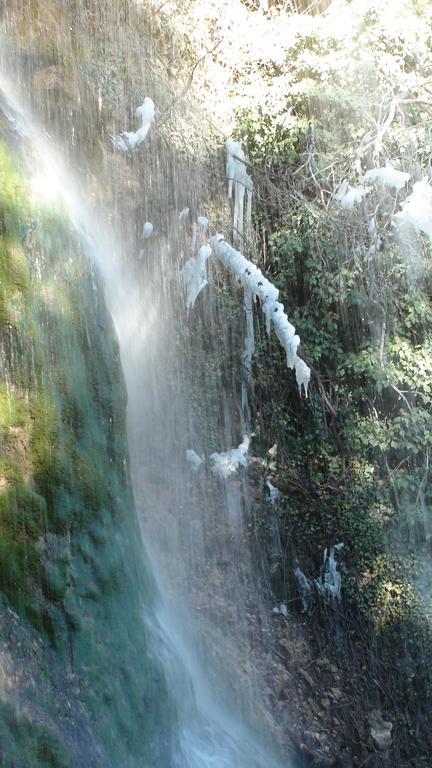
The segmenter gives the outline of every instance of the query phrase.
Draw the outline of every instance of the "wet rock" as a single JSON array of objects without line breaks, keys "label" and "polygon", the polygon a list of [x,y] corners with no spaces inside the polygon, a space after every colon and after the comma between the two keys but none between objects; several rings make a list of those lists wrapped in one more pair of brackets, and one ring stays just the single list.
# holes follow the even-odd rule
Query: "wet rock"
[{"label": "wet rock", "polygon": [[72,100],[78,99],[79,93],[76,82],[71,74],[62,65],[50,65],[50,66],[38,68],[33,75],[33,85],[35,92],[39,97],[43,94],[50,93],[60,93]]}]

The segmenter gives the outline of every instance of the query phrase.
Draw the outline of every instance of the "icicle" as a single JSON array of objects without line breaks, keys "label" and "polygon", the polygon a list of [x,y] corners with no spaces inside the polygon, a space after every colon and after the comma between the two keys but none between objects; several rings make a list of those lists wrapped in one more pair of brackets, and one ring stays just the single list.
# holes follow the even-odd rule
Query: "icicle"
[{"label": "icicle", "polygon": [[328,596],[339,601],[341,596],[341,576],[337,569],[337,563],[335,557],[335,550],[338,551],[344,547],[343,543],[339,543],[331,548],[329,552],[327,548],[324,551],[324,559],[320,577],[315,580],[315,584],[320,594],[324,597]]},{"label": "icicle", "polygon": [[247,173],[244,153],[240,145],[230,138],[226,141],[227,155],[226,173],[228,182],[228,198],[231,199],[234,191],[234,219],[233,226],[235,242],[242,239],[244,227],[244,201],[245,193],[247,196],[246,229],[249,230],[251,226],[252,210],[252,197],[253,183],[251,178]]},{"label": "icicle", "polygon": [[186,452],[186,459],[191,465],[192,470],[196,472],[204,462],[204,458],[199,456],[194,450],[188,449]]},{"label": "icicle", "polygon": [[253,305],[253,295],[251,289],[245,286],[244,291],[244,310],[246,318],[246,331],[243,358],[243,369],[244,375],[242,383],[242,410],[245,415],[248,407],[248,387],[252,372],[252,361],[255,347],[254,334]]},{"label": "icicle", "polygon": [[238,447],[222,453],[213,453],[209,457],[213,464],[212,471],[220,477],[226,479],[236,472],[240,466],[245,467],[247,466],[247,455],[250,443],[250,438],[245,435],[242,442]]},{"label": "icicle", "polygon": [[192,252],[196,252],[197,248],[197,244],[198,228],[196,222],[192,225],[191,250]]},{"label": "icicle", "polygon": [[278,489],[272,484],[270,479],[266,479],[266,484],[269,490],[270,502],[271,500],[272,505],[275,505],[280,498],[280,493]]},{"label": "icicle", "polygon": [[309,610],[313,601],[313,584],[311,580],[305,576],[305,574],[298,568],[294,569],[294,573],[301,596],[302,610],[305,614]]},{"label": "icicle", "polygon": [[296,380],[298,385],[300,396],[302,393],[302,387],[304,388],[305,396],[308,397],[308,384],[309,386],[311,372],[309,367],[306,364],[301,358],[297,358],[295,366],[296,376]]},{"label": "icicle", "polygon": [[248,175],[248,184],[251,183],[246,188],[247,209],[246,212],[246,228],[247,232],[250,232],[252,225],[252,204],[253,196],[252,185],[252,181]]},{"label": "icicle", "polygon": [[201,247],[197,257],[188,260],[181,271],[183,280],[186,290],[186,306],[188,310],[193,307],[199,294],[208,283],[206,263],[212,252],[209,245],[205,245]]},{"label": "icicle", "polygon": [[110,138],[115,146],[122,151],[127,151],[136,147],[144,141],[155,118],[155,109],[154,104],[151,98],[146,97],[142,105],[137,108],[135,113],[137,117],[141,119],[142,125],[136,132],[124,132],[117,136],[111,136]]},{"label": "icicle", "polygon": [[259,298],[266,320],[270,317],[279,340],[287,355],[287,367],[296,369],[297,382],[300,388],[303,387],[306,395],[310,378],[310,370],[306,364],[298,358],[297,351],[301,339],[295,333],[295,328],[289,321],[284,311],[283,305],[278,302],[279,290],[263,276],[261,272],[254,264],[243,257],[241,253],[224,241],[223,235],[217,234],[210,238],[209,243],[213,252],[224,265],[233,272],[243,285],[251,291],[252,295]]}]

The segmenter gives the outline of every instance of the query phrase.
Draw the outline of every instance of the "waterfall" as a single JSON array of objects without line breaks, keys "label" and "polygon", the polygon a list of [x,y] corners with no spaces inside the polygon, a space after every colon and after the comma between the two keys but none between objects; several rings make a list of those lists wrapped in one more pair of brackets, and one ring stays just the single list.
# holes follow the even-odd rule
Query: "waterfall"
[{"label": "waterfall", "polygon": [[[177,713],[178,731],[169,768],[277,768],[277,760],[260,744],[266,733],[259,733],[260,710],[252,660],[242,657],[241,648],[252,642],[253,627],[244,618],[253,609],[259,614],[260,638],[270,633],[270,613],[254,587],[253,567],[242,521],[251,502],[246,478],[242,476],[232,484],[199,474],[192,478],[185,456],[186,448],[229,448],[238,443],[236,405],[228,386],[220,388],[220,372],[215,376],[210,393],[206,391],[209,373],[206,359],[201,357],[194,375],[203,375],[201,392],[190,386],[190,370],[197,352],[187,337],[178,259],[178,216],[167,212],[159,225],[160,235],[145,251],[146,269],[131,261],[127,248],[108,221],[107,211],[95,211],[81,189],[80,183],[60,159],[59,152],[31,119],[9,79],[2,75],[0,86],[16,131],[26,136],[38,158],[34,167],[35,193],[61,198],[91,262],[96,264],[104,278],[108,305],[115,322],[129,397],[128,414],[130,455],[136,505],[142,521],[143,539],[150,544],[150,556],[143,545],[142,557],[151,559],[159,591],[154,610],[145,616],[155,655],[161,660],[170,694]],[[215,422],[211,413],[198,431],[193,409],[213,409],[216,403],[224,412],[225,434],[210,434]],[[212,315],[214,305],[202,308],[203,318],[191,317],[190,322],[208,323],[205,333],[220,332],[221,326]],[[223,603],[227,598],[221,576],[228,571],[231,593],[228,614]],[[230,623],[230,636],[224,636],[224,622]],[[193,619],[188,594],[197,610]],[[178,352],[179,326],[183,349]],[[217,551],[211,552],[212,536]],[[213,532],[207,528],[212,517]],[[240,637],[244,646],[235,646]],[[202,621],[198,601],[202,601]],[[209,619],[216,610],[214,623]],[[200,581],[206,591],[200,592]]]}]

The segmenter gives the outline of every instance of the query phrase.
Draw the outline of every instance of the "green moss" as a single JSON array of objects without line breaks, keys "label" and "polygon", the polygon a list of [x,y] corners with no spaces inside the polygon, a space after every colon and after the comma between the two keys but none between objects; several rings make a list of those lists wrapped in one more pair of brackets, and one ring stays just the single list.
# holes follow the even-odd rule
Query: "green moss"
[{"label": "green moss", "polygon": [[53,399],[46,390],[40,390],[32,394],[30,401],[31,426],[30,441],[32,456],[32,463],[35,482],[40,492],[48,501],[52,499],[52,491],[60,482],[60,470],[58,420],[58,414]]},{"label": "green moss", "polygon": [[14,390],[0,383],[0,424],[3,432],[14,427],[25,427],[27,420],[26,405],[23,398]]},{"label": "green moss", "polygon": [[3,768],[59,768],[71,768],[72,764],[55,734],[51,733],[43,724],[36,724],[25,717],[18,716],[10,706],[3,703],[0,706],[0,755]]},{"label": "green moss", "polygon": [[41,553],[37,543],[46,531],[46,506],[44,500],[36,494],[21,486],[17,485],[0,494],[0,589],[26,616],[31,605],[33,614],[38,605],[37,611],[40,611],[39,581],[41,566]]},{"label": "green moss", "polygon": [[12,155],[4,141],[0,139],[0,235],[4,235],[5,233],[18,230],[23,221],[29,218],[29,201],[24,178],[15,159]]}]

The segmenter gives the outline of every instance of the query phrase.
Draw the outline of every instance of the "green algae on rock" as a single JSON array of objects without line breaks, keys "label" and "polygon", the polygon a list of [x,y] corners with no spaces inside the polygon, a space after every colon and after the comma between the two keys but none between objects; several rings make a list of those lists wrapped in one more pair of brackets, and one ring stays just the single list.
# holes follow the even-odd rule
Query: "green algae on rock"
[{"label": "green algae on rock", "polygon": [[[2,378],[0,385],[0,620],[9,621],[11,611],[19,627],[20,646],[7,648],[15,667],[30,657],[36,636],[45,672],[36,691],[23,669],[7,703],[0,733],[3,765],[82,765],[79,742],[84,720],[90,734],[85,753],[92,765],[161,766],[169,737],[171,716],[162,673],[152,654],[143,612],[151,613],[154,585],[146,568],[129,477],[125,419],[126,395],[113,323],[106,309],[100,276],[63,210],[47,204],[41,207],[29,192],[28,173],[18,144],[5,129],[0,141],[0,355]],[[53,658],[57,660],[64,699],[53,693]],[[20,703],[31,717],[18,713]],[[72,688],[66,678],[75,679]]]}]

